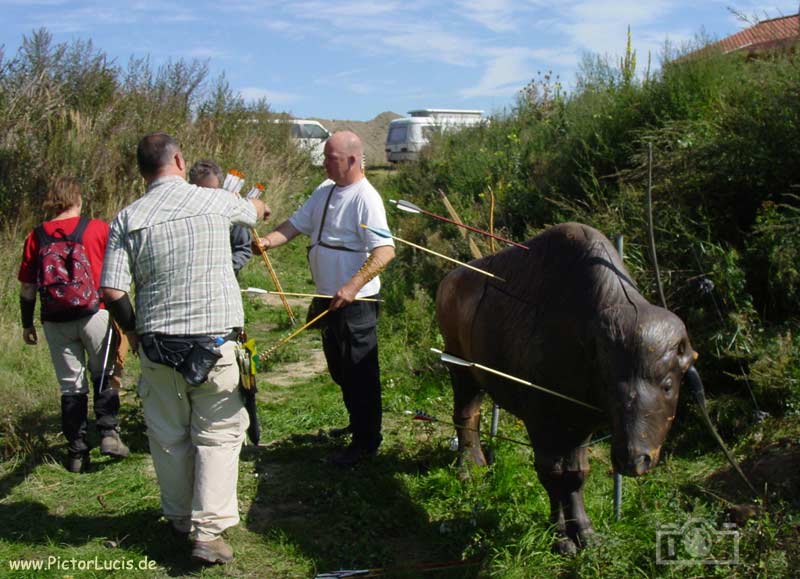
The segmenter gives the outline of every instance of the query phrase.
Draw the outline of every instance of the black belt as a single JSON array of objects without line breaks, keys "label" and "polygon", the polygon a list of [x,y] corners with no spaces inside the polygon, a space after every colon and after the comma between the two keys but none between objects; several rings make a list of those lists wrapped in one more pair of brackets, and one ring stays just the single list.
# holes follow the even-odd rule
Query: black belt
[{"label": "black belt", "polygon": [[146,355],[152,362],[165,365],[173,368],[182,374],[187,383],[195,386],[205,382],[210,371],[222,356],[218,346],[227,341],[237,340],[241,332],[241,328],[235,328],[224,336],[196,335],[186,335],[180,336],[150,333],[141,335],[141,345]]}]

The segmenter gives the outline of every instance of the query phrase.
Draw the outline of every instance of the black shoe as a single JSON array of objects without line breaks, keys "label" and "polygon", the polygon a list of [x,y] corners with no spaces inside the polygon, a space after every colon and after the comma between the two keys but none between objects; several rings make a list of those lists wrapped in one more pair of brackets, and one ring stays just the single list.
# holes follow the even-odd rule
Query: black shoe
[{"label": "black shoe", "polygon": [[332,438],[340,438],[352,433],[352,427],[348,424],[347,426],[340,428],[333,428],[329,430],[327,434]]},{"label": "black shoe", "polygon": [[188,542],[190,537],[190,531],[186,530],[186,531],[180,529],[176,527],[174,523],[170,522],[169,525],[169,532],[173,538],[180,542]]},{"label": "black shoe", "polygon": [[69,452],[65,463],[65,467],[68,472],[75,473],[81,473],[86,471],[90,464],[89,450],[79,453]]},{"label": "black shoe", "polygon": [[340,467],[348,467],[353,466],[360,462],[364,461],[373,457],[377,454],[377,449],[369,450],[359,446],[355,446],[351,444],[342,451],[334,455],[331,459],[331,463]]}]

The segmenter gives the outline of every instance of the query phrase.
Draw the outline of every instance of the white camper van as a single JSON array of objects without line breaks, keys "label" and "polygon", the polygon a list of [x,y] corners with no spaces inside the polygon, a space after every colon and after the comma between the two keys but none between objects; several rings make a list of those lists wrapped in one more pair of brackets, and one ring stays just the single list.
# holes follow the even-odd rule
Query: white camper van
[{"label": "white camper van", "polygon": [[316,121],[303,119],[292,119],[286,122],[291,123],[291,128],[290,137],[300,149],[308,152],[311,158],[312,164],[316,166],[322,166],[324,159],[324,147],[325,143],[330,136],[330,133],[323,125]]},{"label": "white camper van", "polygon": [[477,125],[483,121],[483,111],[479,110],[444,109],[421,109],[409,111],[409,117],[397,119],[390,122],[385,148],[387,160],[392,163],[417,160],[419,153],[423,147],[429,143],[431,135],[436,131],[455,130],[468,126]]}]

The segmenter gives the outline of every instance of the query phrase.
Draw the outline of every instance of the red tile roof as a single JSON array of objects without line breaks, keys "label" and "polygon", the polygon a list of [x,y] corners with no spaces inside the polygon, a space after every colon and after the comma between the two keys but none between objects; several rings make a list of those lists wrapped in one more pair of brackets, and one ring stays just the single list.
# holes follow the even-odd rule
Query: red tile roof
[{"label": "red tile roof", "polygon": [[712,49],[719,49],[726,53],[742,50],[746,50],[751,52],[775,47],[783,45],[790,45],[800,41],[800,13],[792,16],[787,16],[763,21],[753,26],[721,40],[707,48]]}]

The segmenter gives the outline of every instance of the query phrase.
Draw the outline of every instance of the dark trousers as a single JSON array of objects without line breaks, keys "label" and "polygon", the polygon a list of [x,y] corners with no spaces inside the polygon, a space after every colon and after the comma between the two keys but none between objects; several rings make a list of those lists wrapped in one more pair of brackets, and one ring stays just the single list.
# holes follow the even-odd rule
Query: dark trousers
[{"label": "dark trousers", "polygon": [[378,303],[356,301],[348,306],[331,312],[325,316],[322,331],[323,347],[329,371],[334,381],[341,387],[344,403],[349,415],[353,445],[371,451],[376,450],[381,442],[381,424],[382,420],[381,389],[376,325],[379,312]]}]

